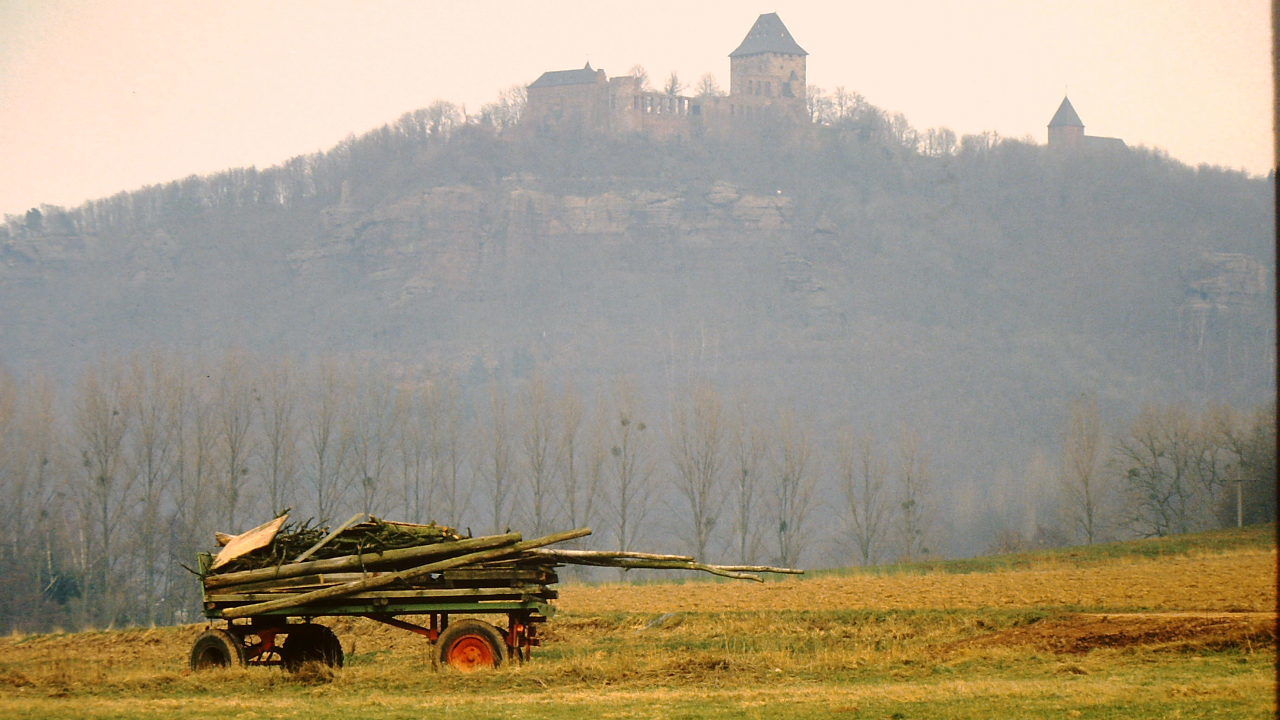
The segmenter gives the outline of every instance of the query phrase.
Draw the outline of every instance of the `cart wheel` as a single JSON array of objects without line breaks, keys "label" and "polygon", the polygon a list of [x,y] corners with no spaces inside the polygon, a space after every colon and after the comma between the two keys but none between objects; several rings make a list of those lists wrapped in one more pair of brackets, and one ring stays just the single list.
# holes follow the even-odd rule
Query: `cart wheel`
[{"label": "cart wheel", "polygon": [[327,626],[312,624],[289,626],[281,651],[282,660],[287,671],[296,671],[306,662],[321,662],[332,667],[343,667],[344,655],[340,642],[334,633]]},{"label": "cart wheel", "polygon": [[190,653],[189,666],[194,671],[220,667],[240,667],[246,665],[245,650],[240,639],[226,630],[218,629],[205,630],[196,640]]},{"label": "cart wheel", "polygon": [[501,665],[506,656],[506,646],[502,635],[496,627],[483,621],[471,619],[463,619],[451,623],[440,635],[438,642],[438,655],[440,663],[449,665],[463,672],[495,668]]}]

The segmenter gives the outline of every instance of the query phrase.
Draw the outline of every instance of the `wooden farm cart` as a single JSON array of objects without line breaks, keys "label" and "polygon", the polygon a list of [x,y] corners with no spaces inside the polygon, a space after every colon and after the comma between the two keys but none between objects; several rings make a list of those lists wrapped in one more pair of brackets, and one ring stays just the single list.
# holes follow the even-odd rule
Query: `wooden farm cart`
[{"label": "wooden farm cart", "polygon": [[[287,546],[300,534],[284,535],[290,542],[275,539],[285,515],[239,536],[223,536],[226,545],[216,558],[202,553],[198,570],[203,586],[203,610],[211,625],[196,639],[189,660],[193,670],[219,666],[280,665],[292,670],[312,661],[341,667],[344,658],[340,642],[330,628],[312,622],[318,617],[361,616],[424,636],[434,644],[433,662],[465,670],[496,667],[509,660],[527,661],[531,648],[540,645],[537,627],[551,616],[558,567],[567,564],[630,568],[698,570],[733,578],[763,581],[756,573],[801,573],[789,568],[707,565],[685,556],[616,551],[563,550],[543,547],[591,534],[585,528],[524,541],[518,533],[463,539],[454,532],[421,544],[309,560],[311,552],[342,534],[435,532],[442,528],[376,520],[353,526],[358,516],[327,535],[313,547],[295,557]],[[291,558],[274,564],[236,571],[225,559],[255,554],[259,557]],[[469,616],[477,616],[505,619],[505,627]],[[404,618],[426,616],[416,623]]]},{"label": "wooden farm cart", "polygon": [[[539,640],[536,627],[552,614],[558,563],[524,552],[537,547],[586,535],[591,531],[584,529],[522,542],[516,533],[400,550],[292,564],[220,575],[208,573],[209,555],[201,556],[204,614],[212,621],[226,621],[223,627],[210,626],[196,640],[189,659],[193,670],[219,666],[280,665],[293,671],[310,661],[341,667],[344,660],[341,643],[330,628],[311,622],[320,617],[361,616],[422,635],[434,644],[433,661],[463,670],[496,667],[509,660],[524,661]],[[454,618],[458,615],[496,616],[505,620],[505,628],[476,618]],[[422,623],[409,622],[404,616],[425,616]],[[341,571],[353,567],[372,568],[359,572]]]}]

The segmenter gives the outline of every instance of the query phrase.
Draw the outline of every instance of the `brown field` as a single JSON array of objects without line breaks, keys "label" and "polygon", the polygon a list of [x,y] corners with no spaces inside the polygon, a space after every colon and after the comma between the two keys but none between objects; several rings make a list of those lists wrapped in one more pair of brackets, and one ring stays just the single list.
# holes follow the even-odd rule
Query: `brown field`
[{"label": "brown field", "polygon": [[581,614],[616,612],[695,612],[749,610],[817,610],[1062,607],[1148,610],[1269,611],[1276,609],[1276,551],[1272,550],[1238,550],[1227,554],[1128,560],[1092,567],[1056,567],[988,573],[822,577],[763,583],[708,583],[645,586],[615,585],[563,588],[560,609]]},{"label": "brown field", "polygon": [[430,671],[428,643],[416,636],[363,619],[328,619],[343,641],[349,662],[340,672],[317,666],[297,675],[261,668],[190,673],[185,656],[201,626],[0,637],[0,718],[197,718],[201,717],[416,718],[431,714],[459,718],[811,718],[988,718],[996,707],[1026,718],[1275,717],[1276,554],[1268,535],[1251,545],[1190,554],[1093,560],[1083,564],[1040,562],[1022,570],[826,575],[757,584],[712,581],[643,585],[564,585],[558,613],[546,627],[546,644],[530,663],[475,675]]}]

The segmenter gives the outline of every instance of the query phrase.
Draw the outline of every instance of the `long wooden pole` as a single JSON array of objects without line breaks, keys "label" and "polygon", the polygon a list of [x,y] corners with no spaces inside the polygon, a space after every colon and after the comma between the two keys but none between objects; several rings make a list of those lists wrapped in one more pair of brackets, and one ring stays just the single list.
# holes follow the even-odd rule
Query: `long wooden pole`
[{"label": "long wooden pole", "polygon": [[518,532],[400,549],[366,553],[222,574],[207,575],[204,579],[205,589],[221,588],[232,585],[324,573],[329,573],[458,554],[517,543],[523,538]]},{"label": "long wooden pole", "polygon": [[644,560],[693,562],[694,558],[690,556],[659,554],[624,551],[600,551],[549,549],[529,550],[526,555],[539,558],[554,559],[560,559],[570,563],[580,560],[607,560],[624,558]]},{"label": "long wooden pole", "polygon": [[472,553],[434,562],[397,572],[321,589],[276,600],[230,608],[222,611],[222,617],[229,619],[247,617],[267,612],[282,610],[319,601],[346,596],[351,594],[421,577],[428,574],[466,565],[502,558],[530,549],[585,536],[592,532],[588,527],[571,531],[553,534],[499,548]]}]

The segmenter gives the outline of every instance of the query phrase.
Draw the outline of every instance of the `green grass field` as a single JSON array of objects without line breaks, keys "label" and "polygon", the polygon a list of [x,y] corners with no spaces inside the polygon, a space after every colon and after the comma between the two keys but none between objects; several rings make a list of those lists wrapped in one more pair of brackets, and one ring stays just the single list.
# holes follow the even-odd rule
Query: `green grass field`
[{"label": "green grass field", "polygon": [[[761,585],[718,582],[563,587],[562,610],[546,627],[547,642],[529,663],[471,675],[431,669],[428,643],[416,636],[363,620],[334,620],[349,661],[341,671],[312,666],[294,676],[269,667],[189,673],[185,657],[199,626],[7,637],[0,640],[0,718],[450,718],[1164,718],[1269,718],[1275,716],[1275,527],[1012,556],[834,573]],[[979,589],[952,603],[959,588]],[[1117,578],[1134,578],[1131,586],[1117,588]]]}]

